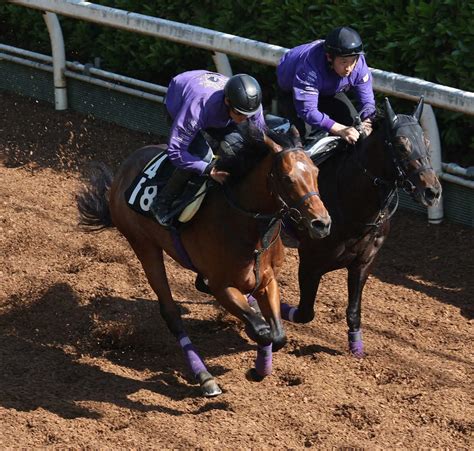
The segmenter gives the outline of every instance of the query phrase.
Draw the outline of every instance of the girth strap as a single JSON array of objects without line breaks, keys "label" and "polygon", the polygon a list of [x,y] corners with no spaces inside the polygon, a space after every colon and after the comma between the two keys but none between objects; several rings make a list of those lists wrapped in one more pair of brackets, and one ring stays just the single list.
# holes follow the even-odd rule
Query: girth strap
[{"label": "girth strap", "polygon": [[[264,252],[267,250],[275,243],[279,236],[281,231],[281,219],[274,218],[270,223],[268,228],[264,234],[262,238],[262,248],[254,250],[255,261],[255,265],[254,269],[256,281],[255,286],[250,295],[253,295],[258,288],[261,282],[260,271],[260,260]],[[276,232],[277,227],[278,231]]]}]

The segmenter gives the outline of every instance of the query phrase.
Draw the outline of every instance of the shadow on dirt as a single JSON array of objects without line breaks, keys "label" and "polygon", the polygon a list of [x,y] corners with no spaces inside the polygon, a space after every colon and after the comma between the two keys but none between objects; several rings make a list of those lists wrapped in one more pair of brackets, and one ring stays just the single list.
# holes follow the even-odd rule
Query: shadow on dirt
[{"label": "shadow on dirt", "polygon": [[[43,408],[66,418],[97,418],[99,414],[83,405],[88,402],[103,402],[142,412],[156,410],[179,416],[184,412],[152,403],[144,403],[130,399],[131,395],[141,390],[146,390],[177,400],[200,397],[199,387],[191,380],[180,350],[159,315],[158,303],[141,299],[130,301],[114,297],[98,298],[89,303],[82,303],[77,294],[66,284],[55,284],[36,299],[29,299],[27,294],[14,296],[6,303],[10,308],[0,316],[0,327],[3,332],[0,341],[0,358],[2,365],[0,376],[0,403],[3,407],[26,411]],[[231,325],[213,321],[203,321],[185,318],[189,335],[205,360],[221,354],[221,349],[228,353],[238,353],[253,349],[238,334]],[[115,374],[114,367],[121,367],[128,375],[143,369],[154,373],[146,380]],[[221,375],[228,371],[224,367],[207,365],[214,377]]]},{"label": "shadow on dirt", "polygon": [[388,238],[381,251],[374,268],[373,275],[385,282],[396,285],[400,285],[425,294],[444,303],[457,307],[465,318],[474,319],[474,304],[472,296],[474,289],[474,263],[472,257],[474,253],[474,241],[472,237],[472,229],[447,222],[440,225],[427,225],[425,216],[410,214],[399,214],[392,220],[392,229]]}]

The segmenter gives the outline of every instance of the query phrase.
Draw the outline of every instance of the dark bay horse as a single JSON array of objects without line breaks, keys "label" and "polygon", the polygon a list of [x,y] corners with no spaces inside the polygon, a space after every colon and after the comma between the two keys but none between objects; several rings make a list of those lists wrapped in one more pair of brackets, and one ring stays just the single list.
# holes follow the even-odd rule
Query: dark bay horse
[{"label": "dark bay horse", "polygon": [[397,208],[391,204],[394,197],[398,202],[397,187],[402,188],[409,192],[416,201],[426,206],[433,206],[441,197],[441,186],[430,162],[428,146],[419,122],[423,106],[423,98],[419,101],[413,115],[395,114],[389,102],[385,98],[385,115],[374,122],[374,132],[352,148],[338,153],[320,165],[319,183],[321,196],[330,213],[332,220],[331,235],[321,240],[313,240],[302,230],[297,233],[299,240],[299,272],[300,300],[297,308],[282,303],[282,317],[298,323],[307,323],[314,318],[315,300],[321,277],[328,272],[347,267],[348,304],[346,315],[348,330],[349,348],[352,354],[359,357],[363,357],[363,344],[361,332],[361,308],[362,292],[374,260],[389,233],[390,218]]},{"label": "dark bay horse", "polygon": [[[282,217],[292,215],[311,237],[322,238],[329,234],[330,218],[319,196],[317,180],[318,171],[304,151],[296,132],[282,136],[270,132],[264,141],[248,136],[241,152],[233,158],[218,160],[221,167],[231,173],[231,179],[222,186],[210,189],[200,209],[192,220],[182,226],[179,236],[188,258],[176,248],[176,236],[150,218],[144,217],[127,206],[125,192],[142,168],[163,149],[157,146],[147,146],[136,151],[122,163],[115,177],[104,167],[83,191],[78,194],[77,201],[82,226],[93,230],[115,226],[127,239],[140,261],[150,284],[158,298],[162,317],[184,352],[185,357],[205,396],[216,396],[222,391],[206,368],[185,331],[179,307],[173,299],[168,282],[163,257],[163,250],[184,267],[191,267],[208,280],[208,284],[217,301],[229,312],[244,322],[247,333],[259,346],[256,364],[257,373],[262,377],[272,372],[268,365],[268,354],[282,347],[287,342],[280,314],[280,295],[276,277],[284,258],[284,248],[279,234]],[[261,313],[250,306],[245,295],[251,292],[256,299]]]}]

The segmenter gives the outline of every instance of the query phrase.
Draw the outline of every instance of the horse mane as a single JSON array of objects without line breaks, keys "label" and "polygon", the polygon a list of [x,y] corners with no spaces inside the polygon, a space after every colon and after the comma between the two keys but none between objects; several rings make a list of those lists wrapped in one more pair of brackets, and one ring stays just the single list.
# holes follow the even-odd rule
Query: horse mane
[{"label": "horse mane", "polygon": [[[252,171],[268,154],[270,150],[263,140],[263,135],[262,131],[252,124],[248,124],[240,129],[243,140],[242,147],[235,155],[221,155],[216,164],[216,168],[230,173],[230,181],[240,180]],[[284,149],[298,147],[298,142],[296,138],[287,133],[279,133],[267,129],[264,133]]]}]

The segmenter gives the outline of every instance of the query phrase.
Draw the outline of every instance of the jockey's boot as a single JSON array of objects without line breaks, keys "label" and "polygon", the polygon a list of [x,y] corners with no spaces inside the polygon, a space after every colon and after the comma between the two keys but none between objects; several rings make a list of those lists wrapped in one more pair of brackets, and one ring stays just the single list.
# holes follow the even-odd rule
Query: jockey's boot
[{"label": "jockey's boot", "polygon": [[158,195],[154,199],[150,208],[158,223],[164,227],[170,227],[174,216],[172,209],[174,203],[183,192],[186,185],[192,176],[191,172],[176,168],[171,177]]}]

